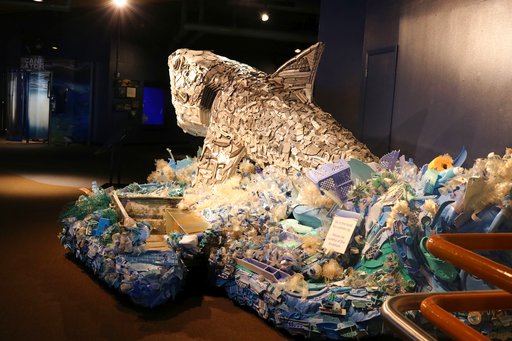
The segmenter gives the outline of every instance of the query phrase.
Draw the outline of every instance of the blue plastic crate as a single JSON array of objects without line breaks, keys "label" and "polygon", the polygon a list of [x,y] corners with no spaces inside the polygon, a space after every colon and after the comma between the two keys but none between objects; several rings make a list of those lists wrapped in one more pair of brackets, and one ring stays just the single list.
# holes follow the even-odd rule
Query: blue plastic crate
[{"label": "blue plastic crate", "polygon": [[316,184],[322,192],[327,191],[335,193],[342,201],[347,199],[348,193],[352,184],[350,166],[345,160],[340,159],[332,163],[320,165],[316,170],[310,170],[307,174],[308,178]]}]

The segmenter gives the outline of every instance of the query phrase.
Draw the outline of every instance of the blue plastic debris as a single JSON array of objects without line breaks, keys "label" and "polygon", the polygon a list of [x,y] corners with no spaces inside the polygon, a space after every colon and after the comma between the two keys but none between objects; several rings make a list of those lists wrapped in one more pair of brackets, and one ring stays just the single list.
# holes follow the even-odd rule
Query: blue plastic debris
[{"label": "blue plastic debris", "polygon": [[[168,251],[144,251],[144,245],[150,234],[149,226],[140,221],[134,230],[123,229],[112,215],[101,189],[97,197],[81,198],[75,211],[80,217],[68,216],[63,220],[64,228],[60,236],[63,244],[101,279],[114,288],[130,296],[133,301],[144,306],[154,306],[174,297],[182,287],[187,270],[182,259],[207,256],[214,284],[224,288],[229,298],[255,311],[258,315],[294,335],[337,340],[380,334],[383,327],[379,309],[387,297],[401,293],[419,291],[442,291],[491,288],[482,281],[430,255],[425,248],[425,239],[434,233],[452,233],[512,231],[511,206],[512,173],[500,170],[512,166],[512,152],[502,157],[492,156],[483,160],[473,170],[461,172],[456,168],[438,171],[418,167],[396,153],[388,156],[380,169],[366,179],[363,175],[355,185],[337,180],[349,189],[345,194],[344,209],[362,217],[362,223],[357,225],[345,253],[341,254],[324,250],[322,245],[332,220],[326,213],[325,204],[299,203],[296,185],[304,176],[300,173],[287,177],[268,167],[252,175],[243,173],[239,185],[235,181],[218,193],[191,193],[201,209],[196,209],[212,226],[198,237],[176,233],[167,236]],[[507,335],[512,319],[507,311],[498,316],[485,312],[478,314],[458,313],[457,317],[478,329],[494,335]],[[154,193],[165,187],[161,184],[133,184],[120,191],[135,193]],[[512,257],[501,253],[491,256],[510,266]],[[467,154],[464,148],[454,162],[455,167],[460,166]],[[227,201],[222,196],[234,190],[238,191]],[[341,167],[341,173],[350,177],[350,169]],[[476,190],[469,196],[468,189],[475,183]],[[495,189],[506,189],[497,197]],[[288,216],[293,211],[294,220]]]},{"label": "blue plastic debris", "polygon": [[106,228],[111,225],[111,223],[109,219],[105,218],[100,218],[100,219],[95,230],[93,230],[91,234],[95,236],[101,236]]},{"label": "blue plastic debris", "polygon": [[322,192],[333,192],[341,201],[346,200],[348,192],[352,184],[350,168],[349,164],[344,160],[340,159],[332,163],[319,166],[316,170],[310,170],[307,174],[310,180],[314,182]]}]

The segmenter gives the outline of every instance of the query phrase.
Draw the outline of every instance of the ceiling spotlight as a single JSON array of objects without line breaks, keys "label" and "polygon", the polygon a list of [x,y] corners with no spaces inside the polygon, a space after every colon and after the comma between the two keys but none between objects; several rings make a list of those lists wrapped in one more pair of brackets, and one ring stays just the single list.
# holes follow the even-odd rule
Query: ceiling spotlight
[{"label": "ceiling spotlight", "polygon": [[297,49],[294,50],[294,52],[298,54],[299,52],[300,54],[301,50],[297,48]]},{"label": "ceiling spotlight", "polygon": [[267,22],[269,19],[269,15],[265,12],[261,14],[261,19],[263,22]]},{"label": "ceiling spotlight", "polygon": [[121,8],[127,5],[127,0],[113,0],[113,3],[116,7]]},{"label": "ceiling spotlight", "polygon": [[59,47],[55,46],[50,47],[54,50],[58,50],[58,48]]}]

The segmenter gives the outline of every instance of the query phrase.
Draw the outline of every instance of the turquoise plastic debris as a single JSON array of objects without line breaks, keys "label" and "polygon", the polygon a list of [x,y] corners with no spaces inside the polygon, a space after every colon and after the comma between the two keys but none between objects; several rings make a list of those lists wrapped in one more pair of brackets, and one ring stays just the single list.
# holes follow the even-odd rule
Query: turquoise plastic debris
[{"label": "turquoise plastic debris", "polygon": [[322,226],[322,221],[320,217],[321,208],[317,208],[304,205],[297,205],[293,210],[293,216],[300,224],[315,228]]},{"label": "turquoise plastic debris", "polygon": [[425,195],[430,195],[435,194],[438,183],[439,173],[438,171],[430,169],[427,169],[424,174],[423,173],[422,179],[424,182],[424,186],[423,191]]},{"label": "turquoise plastic debris", "polygon": [[351,177],[353,181],[358,180],[362,182],[364,182],[372,177],[375,172],[372,168],[363,162],[359,160],[355,159],[350,159],[348,162],[351,172]]},{"label": "turquoise plastic debris", "polygon": [[189,156],[186,156],[186,158],[178,161],[176,163],[175,169],[178,170],[185,168],[191,165],[193,161],[192,160]]}]

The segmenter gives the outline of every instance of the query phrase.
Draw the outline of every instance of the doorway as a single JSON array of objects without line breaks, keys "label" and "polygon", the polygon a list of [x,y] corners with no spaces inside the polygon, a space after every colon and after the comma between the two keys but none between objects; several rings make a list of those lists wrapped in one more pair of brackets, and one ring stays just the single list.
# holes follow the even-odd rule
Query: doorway
[{"label": "doorway", "polygon": [[369,147],[372,152],[378,156],[382,156],[391,150],[391,133],[393,114],[398,47],[398,45],[390,47],[368,51],[366,57],[365,80],[364,97],[362,121],[362,141]]}]

